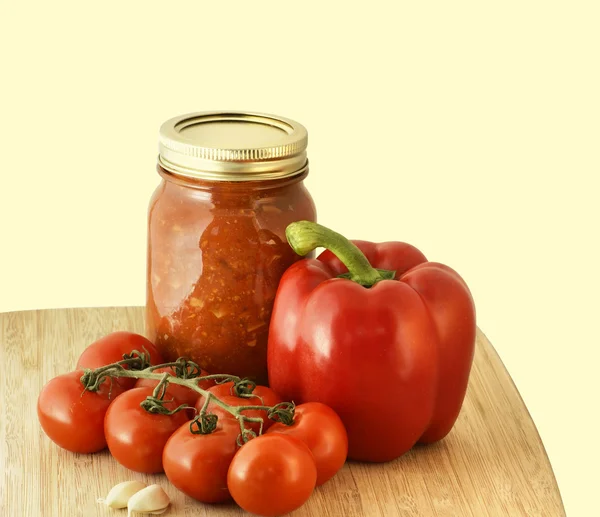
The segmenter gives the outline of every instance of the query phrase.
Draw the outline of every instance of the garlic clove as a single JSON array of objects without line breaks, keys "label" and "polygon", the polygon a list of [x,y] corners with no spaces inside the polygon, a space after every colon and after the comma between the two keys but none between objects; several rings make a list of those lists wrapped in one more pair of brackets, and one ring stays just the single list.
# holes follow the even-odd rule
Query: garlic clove
[{"label": "garlic clove", "polygon": [[169,497],[160,485],[154,484],[143,489],[132,496],[129,500],[127,505],[129,517],[134,513],[143,513],[158,514],[162,513],[166,510],[170,503]]},{"label": "garlic clove", "polygon": [[134,480],[132,481],[125,481],[114,486],[109,492],[105,499],[100,498],[96,501],[112,508],[117,509],[126,508],[129,500],[133,495],[148,486],[144,483],[139,481]]}]

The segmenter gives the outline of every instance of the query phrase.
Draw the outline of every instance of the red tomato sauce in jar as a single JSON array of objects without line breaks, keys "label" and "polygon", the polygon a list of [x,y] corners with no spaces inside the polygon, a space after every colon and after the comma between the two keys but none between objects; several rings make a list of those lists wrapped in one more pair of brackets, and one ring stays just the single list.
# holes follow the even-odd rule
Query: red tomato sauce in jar
[{"label": "red tomato sauce in jar", "polygon": [[[306,130],[294,121],[262,115],[234,114],[201,113],[173,119],[161,127],[161,153],[157,170],[163,179],[152,198],[149,211],[146,326],[148,336],[168,361],[183,356],[193,360],[210,373],[227,373],[255,379],[259,383],[267,383],[266,351],[270,316],[279,280],[286,269],[300,257],[293,252],[285,237],[285,229],[292,221],[316,219],[314,203],[303,182],[308,172],[305,150]],[[255,160],[246,159],[258,143],[276,157],[265,161],[266,150]],[[273,120],[281,124],[281,135],[273,131]],[[172,141],[194,147],[183,147],[185,154]],[[261,127],[265,116],[267,129]],[[213,152],[217,140],[219,147]]]}]

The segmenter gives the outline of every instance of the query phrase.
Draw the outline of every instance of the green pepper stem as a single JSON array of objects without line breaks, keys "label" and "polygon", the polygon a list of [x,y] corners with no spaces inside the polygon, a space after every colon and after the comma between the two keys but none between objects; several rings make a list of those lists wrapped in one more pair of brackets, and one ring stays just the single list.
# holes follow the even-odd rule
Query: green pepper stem
[{"label": "green pepper stem", "polygon": [[368,260],[359,248],[342,235],[317,223],[306,221],[298,221],[290,224],[286,229],[286,237],[293,250],[299,255],[303,256],[319,247],[326,248],[336,255],[341,262],[345,265],[349,273],[347,277],[351,280],[363,286],[370,287],[381,280],[393,278],[390,272],[379,270],[371,266]]}]

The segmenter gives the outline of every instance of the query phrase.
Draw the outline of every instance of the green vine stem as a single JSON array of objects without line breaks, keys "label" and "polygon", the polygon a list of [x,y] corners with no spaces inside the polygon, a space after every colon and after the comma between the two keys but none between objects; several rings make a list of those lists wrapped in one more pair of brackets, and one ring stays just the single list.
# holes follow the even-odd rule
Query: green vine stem
[{"label": "green vine stem", "polygon": [[152,396],[148,396],[145,400],[140,403],[141,407],[147,411],[154,414],[160,414],[169,416],[186,409],[193,409],[186,404],[182,404],[176,408],[172,410],[167,409],[164,404],[164,399],[168,385],[169,380],[167,379],[170,377],[169,373],[164,373],[161,379],[153,391]]},{"label": "green vine stem", "polygon": [[[190,424],[190,431],[194,434],[209,434],[216,429],[218,416],[207,412],[211,401],[239,420],[240,428],[239,444],[244,443],[257,435],[254,431],[245,428],[245,423],[259,423],[259,436],[263,430],[263,419],[259,417],[250,417],[243,414],[246,410],[265,410],[269,418],[291,426],[295,407],[293,403],[285,402],[272,406],[258,405],[232,406],[222,401],[213,393],[200,387],[198,382],[214,380],[217,384],[234,382],[233,391],[238,397],[251,398],[256,384],[252,381],[233,375],[219,374],[200,376],[201,371],[196,363],[181,358],[174,362],[157,365],[149,365],[149,358],[147,354],[134,351],[121,361],[95,369],[85,369],[80,381],[87,391],[97,391],[106,380],[118,377],[157,380],[158,382],[151,396],[147,397],[140,405],[148,412],[169,415],[191,407],[184,404],[173,410],[169,410],[163,405],[168,383],[179,384],[197,392],[205,398],[203,407]],[[175,375],[167,373],[153,373],[156,369],[171,367]]]}]

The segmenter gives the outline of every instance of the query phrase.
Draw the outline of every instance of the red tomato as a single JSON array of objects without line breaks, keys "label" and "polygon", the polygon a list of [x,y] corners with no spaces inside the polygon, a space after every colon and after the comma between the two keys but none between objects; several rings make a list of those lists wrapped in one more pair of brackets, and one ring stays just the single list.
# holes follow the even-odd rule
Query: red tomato
[{"label": "red tomato", "polygon": [[317,470],[312,454],[306,444],[294,437],[276,433],[263,435],[252,439],[241,447],[234,457],[230,465],[227,478],[229,490],[236,503],[245,510],[251,513],[267,517],[286,514],[298,508],[307,501],[316,486]]},{"label": "red tomato", "polygon": [[[118,396],[107,412],[104,422],[104,428],[108,447],[113,457],[124,466],[134,471],[148,473],[157,473],[163,471],[162,458],[163,449],[170,436],[180,427],[188,421],[190,411],[184,410],[172,415],[151,414],[141,407],[140,403],[153,393],[153,388],[133,388]],[[170,410],[174,409],[181,403],[176,400],[164,404]]]},{"label": "red tomato", "polygon": [[[255,406],[260,405],[269,406],[273,406],[283,401],[274,391],[267,387],[263,386],[256,386],[253,392],[253,396],[249,398],[243,398],[230,395],[233,383],[225,383],[213,387],[208,390],[222,401],[232,406]],[[263,432],[267,430],[274,422],[267,417],[267,410],[247,410],[242,413],[249,417],[259,417],[263,419]],[[228,416],[231,414],[213,402],[209,406],[208,411],[215,414],[220,418],[222,414]],[[258,435],[260,428],[260,423],[247,423],[246,428],[251,429]],[[196,408],[199,412],[202,408],[205,400],[201,395],[196,404]]]},{"label": "red tomato", "polygon": [[168,440],[163,451],[163,464],[165,473],[170,482],[177,488],[189,496],[205,503],[214,503],[227,501],[231,498],[227,485],[227,475],[230,463],[238,449],[236,439],[240,432],[239,424],[234,417],[219,417],[216,430],[209,434],[191,434],[188,422],[181,426]]},{"label": "red tomato", "polygon": [[310,402],[296,406],[293,424],[289,426],[277,421],[269,428],[268,433],[278,433],[296,437],[306,444],[312,452],[317,468],[317,486],[323,484],[339,471],[346,461],[348,450],[348,439],[346,430],[339,416],[330,407],[318,402]]},{"label": "red tomato", "polygon": [[[123,360],[123,354],[128,354],[135,350],[142,352],[147,351],[150,356],[150,362],[154,365],[160,364],[164,362],[160,354],[152,342],[141,335],[125,331],[118,331],[109,334],[99,339],[87,347],[80,356],[77,363],[77,369],[81,369],[88,368],[93,369],[113,363]],[[116,380],[123,386],[128,389],[133,387],[137,380],[133,378],[117,378]]]},{"label": "red tomato", "polygon": [[85,391],[80,379],[83,371],[75,371],[54,378],[45,385],[38,398],[37,407],[38,417],[42,428],[49,438],[59,446],[70,451],[80,453],[92,453],[104,449],[107,445],[104,433],[104,417],[111,403],[124,389],[116,383],[111,384],[109,378],[105,381],[97,392]]},{"label": "red tomato", "polygon": [[[200,395],[199,393],[185,386],[172,383],[168,384],[165,399],[175,398],[181,402],[189,405],[194,406]],[[134,387],[149,387],[154,388],[158,385],[159,381],[150,379],[138,379]],[[153,373],[163,373],[168,372],[170,375],[175,376],[174,368],[168,367],[155,369]],[[207,381],[209,380],[198,383],[200,388],[207,390],[214,385],[213,381]],[[203,369],[201,372],[201,376],[208,375]]]}]

